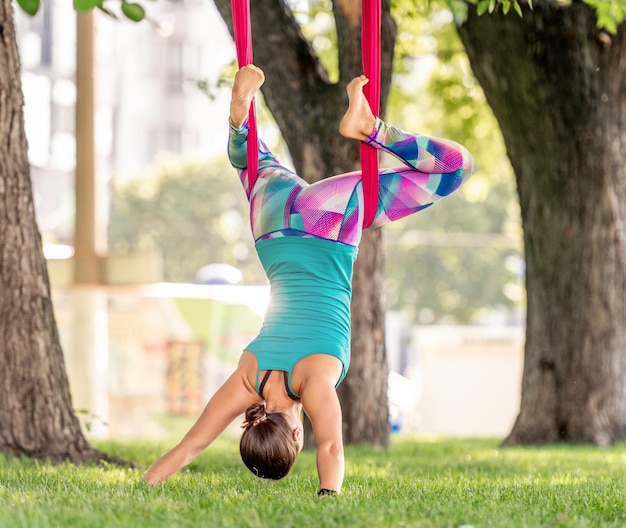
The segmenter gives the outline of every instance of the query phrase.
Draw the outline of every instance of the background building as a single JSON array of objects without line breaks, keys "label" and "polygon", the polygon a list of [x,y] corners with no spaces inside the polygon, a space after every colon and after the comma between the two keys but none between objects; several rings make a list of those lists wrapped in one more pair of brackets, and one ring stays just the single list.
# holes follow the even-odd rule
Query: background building
[{"label": "background building", "polygon": [[[229,92],[217,87],[222,69],[235,59],[234,46],[213,3],[196,0],[152,2],[146,5],[148,19],[137,24],[121,17],[117,21],[100,12],[96,12],[96,117],[97,182],[102,216],[106,215],[108,191],[113,178],[130,178],[144,171],[165,153],[209,158],[223,153],[226,141]],[[51,0],[42,4],[40,12],[33,18],[16,9],[16,19],[23,72],[22,80],[25,97],[25,117],[33,182],[40,228],[45,240],[71,245],[73,235],[74,197],[76,72],[76,13],[71,2],[64,0]],[[211,98],[199,88],[199,84],[209,88]]]}]

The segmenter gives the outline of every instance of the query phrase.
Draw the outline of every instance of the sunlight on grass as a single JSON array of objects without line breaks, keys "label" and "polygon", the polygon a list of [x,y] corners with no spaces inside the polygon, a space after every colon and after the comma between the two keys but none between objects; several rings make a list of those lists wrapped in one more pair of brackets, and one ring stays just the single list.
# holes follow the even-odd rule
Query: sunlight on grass
[{"label": "sunlight on grass", "polygon": [[0,457],[0,527],[48,528],[53,527],[194,527],[203,526],[236,527],[402,527],[586,527],[593,528],[626,526],[625,502],[626,496],[626,458],[623,444],[602,450],[584,446],[550,446],[539,448],[501,448],[495,439],[451,439],[395,437],[390,450],[374,449],[363,446],[346,447],[346,478],[342,496],[318,500],[314,452],[303,452],[289,477],[278,482],[258,480],[240,464],[236,440],[220,440],[187,468],[162,485],[150,489],[139,481],[149,465],[171,445],[143,442],[114,442],[98,444],[98,448],[134,462],[136,468],[57,465]]}]

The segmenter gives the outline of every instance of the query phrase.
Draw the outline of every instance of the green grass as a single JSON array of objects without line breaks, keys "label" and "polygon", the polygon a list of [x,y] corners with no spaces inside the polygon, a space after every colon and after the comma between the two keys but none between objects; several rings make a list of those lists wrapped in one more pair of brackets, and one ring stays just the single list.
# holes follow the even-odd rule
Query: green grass
[{"label": "green grass", "polygon": [[319,499],[314,495],[317,487],[314,452],[303,452],[289,478],[274,483],[254,478],[241,464],[235,441],[222,439],[203,454],[194,464],[155,489],[138,483],[146,468],[168,446],[151,443],[109,443],[97,445],[104,450],[136,462],[137,469],[59,466],[32,461],[0,457],[0,528],[79,527],[264,527],[471,527],[626,527],[626,445],[620,445],[602,450],[581,446],[555,446],[540,448],[499,448],[497,440],[400,438],[386,451],[356,446],[346,448],[346,476],[342,496]]}]

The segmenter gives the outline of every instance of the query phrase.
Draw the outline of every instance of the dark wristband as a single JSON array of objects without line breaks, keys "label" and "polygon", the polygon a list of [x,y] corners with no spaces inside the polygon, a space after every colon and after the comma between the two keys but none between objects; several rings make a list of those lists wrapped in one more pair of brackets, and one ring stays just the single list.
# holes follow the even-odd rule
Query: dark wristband
[{"label": "dark wristband", "polygon": [[337,491],[323,488],[325,489],[321,489],[317,492],[317,496],[319,497],[326,496],[333,496],[337,495]]}]

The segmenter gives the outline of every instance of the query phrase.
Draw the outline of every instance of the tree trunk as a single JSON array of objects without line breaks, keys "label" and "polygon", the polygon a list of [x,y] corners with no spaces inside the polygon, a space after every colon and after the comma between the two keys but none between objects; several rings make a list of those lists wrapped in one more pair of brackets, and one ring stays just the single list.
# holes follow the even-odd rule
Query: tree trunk
[{"label": "tree trunk", "polygon": [[521,206],[526,256],[527,330],[520,414],[505,444],[519,444],[570,441],[606,445],[626,436],[626,180],[626,90],[623,85],[626,68],[626,27],[623,23],[614,37],[597,30],[594,10],[582,3],[536,2],[534,11],[525,11],[523,19],[515,15],[477,16],[470,6],[468,21],[459,29],[473,69],[500,124],[516,177]]},{"label": "tree trunk", "polygon": [[11,1],[0,0],[0,139],[0,255],[0,451],[8,454],[29,456],[57,461],[67,460],[77,463],[104,459],[118,461],[92,448],[83,436],[78,419],[74,414],[51,299],[47,270],[35,217],[23,120],[23,99],[20,75],[20,68]]},{"label": "tree trunk", "polygon": [[[304,37],[290,9],[283,0],[254,0],[251,4],[254,61],[266,74],[266,81],[262,89],[264,98],[280,129],[290,151],[297,172],[310,183],[332,175],[359,169],[359,142],[345,140],[338,132],[338,124],[347,106],[345,86],[349,80],[362,73],[360,38],[360,0],[334,0],[333,5],[337,34],[340,72],[338,83],[330,83],[328,75],[308,40]],[[342,404],[347,442],[366,442],[376,445],[388,445],[387,371],[384,344],[384,312],[382,285],[384,276],[382,234],[371,231],[363,237],[355,270],[352,309],[352,357],[350,370],[339,392]],[[389,92],[395,33],[395,25],[390,15],[389,0],[383,1],[381,106],[383,110]],[[215,0],[216,5],[232,33],[231,0]]]}]

